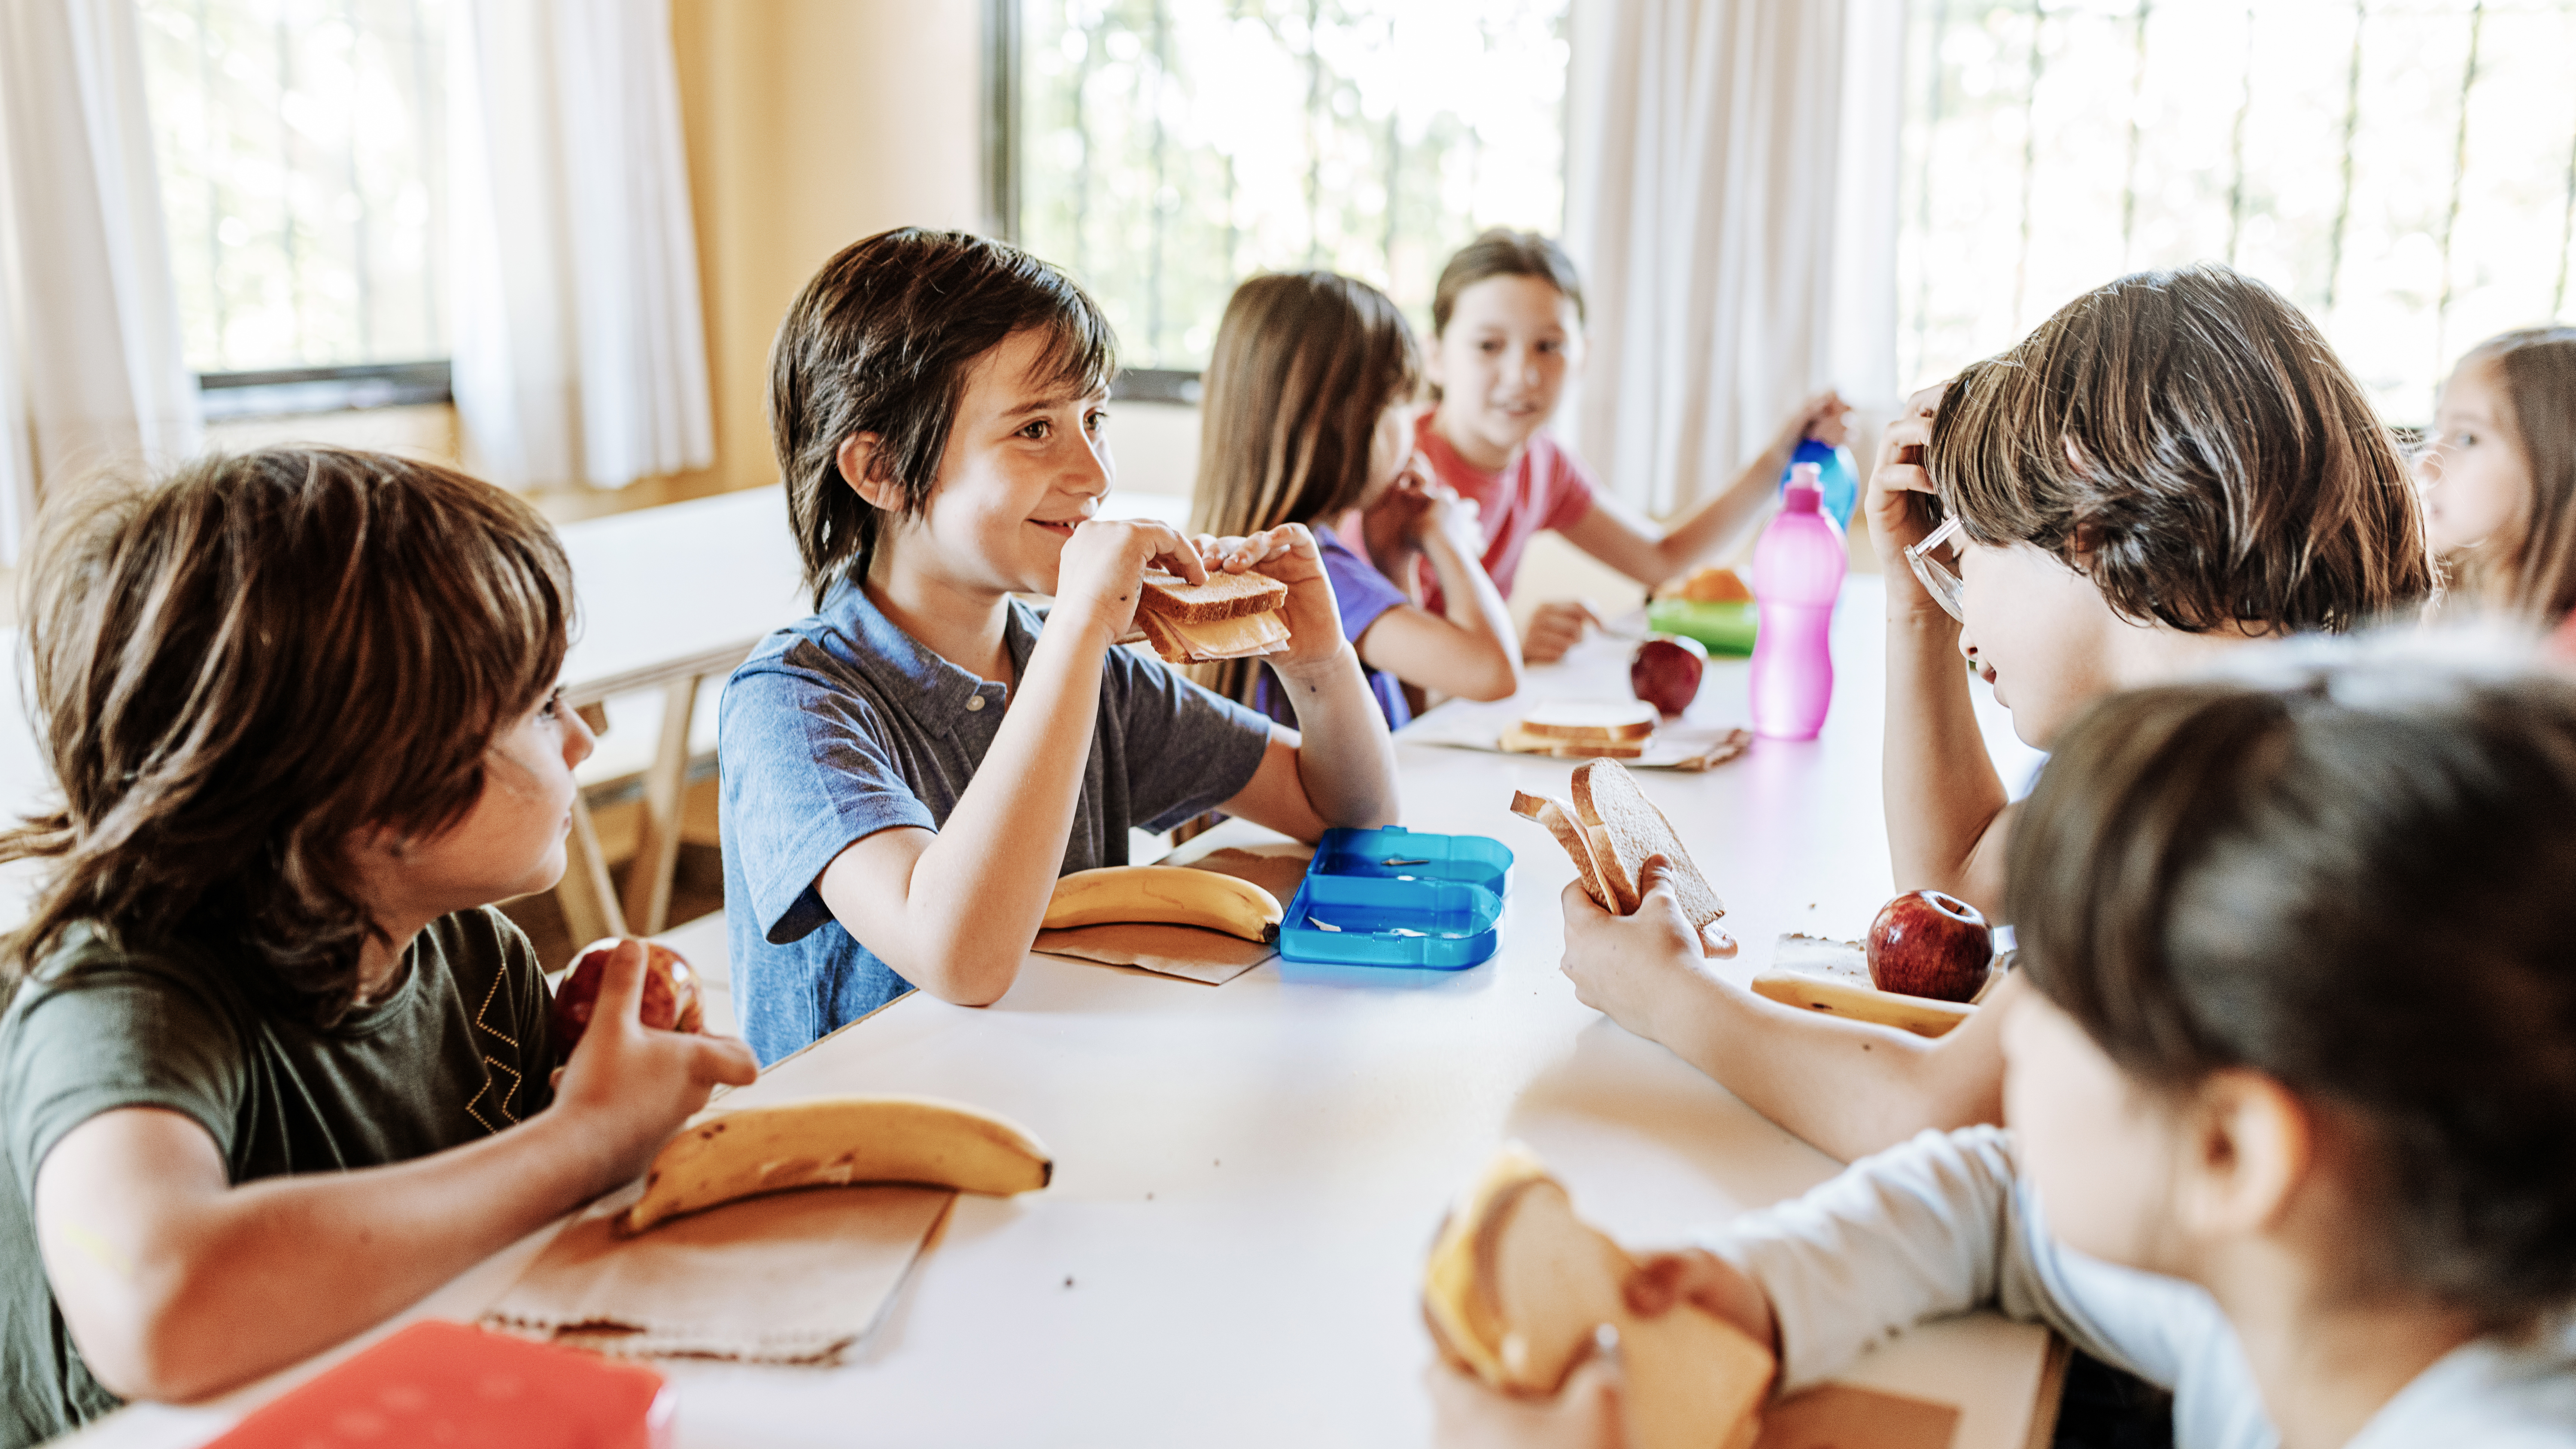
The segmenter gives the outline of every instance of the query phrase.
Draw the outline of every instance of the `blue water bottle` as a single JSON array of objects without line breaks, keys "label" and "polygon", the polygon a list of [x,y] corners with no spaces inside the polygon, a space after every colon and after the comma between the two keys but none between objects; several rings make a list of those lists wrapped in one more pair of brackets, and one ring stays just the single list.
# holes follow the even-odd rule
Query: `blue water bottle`
[{"label": "blue water bottle", "polygon": [[1830,446],[1814,438],[1801,438],[1780,478],[1779,486],[1783,491],[1789,486],[1800,464],[1815,464],[1818,470],[1817,482],[1821,489],[1822,510],[1847,531],[1857,504],[1859,493],[1856,469],[1849,448]]}]

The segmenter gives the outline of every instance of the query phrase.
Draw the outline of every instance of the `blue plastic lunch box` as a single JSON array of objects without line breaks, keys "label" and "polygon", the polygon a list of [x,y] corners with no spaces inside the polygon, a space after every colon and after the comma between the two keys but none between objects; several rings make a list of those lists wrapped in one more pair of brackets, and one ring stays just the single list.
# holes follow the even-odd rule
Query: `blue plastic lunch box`
[{"label": "blue plastic lunch box", "polygon": [[1454,970],[1473,966],[1491,957],[1498,947],[1498,921],[1508,892],[1513,853],[1499,842],[1482,836],[1420,833],[1393,827],[1367,830],[1336,828],[1325,832],[1283,922],[1277,949],[1290,961]]}]

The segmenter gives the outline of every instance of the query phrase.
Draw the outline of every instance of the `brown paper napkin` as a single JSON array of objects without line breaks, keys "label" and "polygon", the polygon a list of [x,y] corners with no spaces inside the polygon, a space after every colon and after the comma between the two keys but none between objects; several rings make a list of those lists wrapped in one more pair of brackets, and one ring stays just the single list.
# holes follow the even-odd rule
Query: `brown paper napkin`
[{"label": "brown paper napkin", "polygon": [[1755,1449],[1949,1449],[1961,1412],[1953,1406],[1841,1384],[1825,1384],[1766,1408]]},{"label": "brown paper napkin", "polygon": [[[1141,923],[1122,923],[1040,932],[1032,948],[1045,953],[1113,965],[1131,966],[1217,986],[1238,977],[1277,954],[1274,943],[1254,942],[1201,928]],[[1310,847],[1295,844],[1222,848],[1190,863],[1191,868],[1211,870],[1253,882],[1272,892],[1284,909],[1294,897],[1313,853]]]},{"label": "brown paper napkin", "polygon": [[807,1190],[754,1198],[673,1220],[633,1238],[617,1237],[610,1223],[639,1192],[632,1188],[596,1205],[565,1227],[522,1277],[481,1318],[486,1327],[630,1357],[706,1357],[775,1364],[830,1364],[865,1337],[881,1319],[955,1195],[947,1189],[874,1186]]}]

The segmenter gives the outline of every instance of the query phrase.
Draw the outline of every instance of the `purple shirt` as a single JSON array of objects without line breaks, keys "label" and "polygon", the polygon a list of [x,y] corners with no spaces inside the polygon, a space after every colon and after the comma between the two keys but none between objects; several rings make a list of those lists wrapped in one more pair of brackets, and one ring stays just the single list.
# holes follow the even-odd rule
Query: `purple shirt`
[{"label": "purple shirt", "polygon": [[[1404,593],[1370,563],[1343,544],[1330,528],[1309,524],[1319,546],[1322,564],[1333,589],[1343,633],[1356,646],[1361,635],[1388,609],[1410,602]],[[1392,730],[1404,726],[1411,717],[1400,682],[1389,671],[1363,668],[1370,686]],[[1272,686],[1272,678],[1266,670],[1259,676],[1254,705],[1276,720],[1292,726],[1296,723],[1292,709]]]}]

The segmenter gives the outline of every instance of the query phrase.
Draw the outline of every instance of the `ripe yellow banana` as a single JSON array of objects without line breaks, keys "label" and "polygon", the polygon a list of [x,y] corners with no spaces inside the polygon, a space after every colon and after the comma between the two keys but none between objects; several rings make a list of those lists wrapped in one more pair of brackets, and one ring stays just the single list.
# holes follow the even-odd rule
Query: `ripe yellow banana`
[{"label": "ripe yellow banana", "polygon": [[685,1130],[662,1148],[648,1170],[644,1195],[617,1223],[620,1234],[638,1234],[668,1219],[755,1195],[806,1187],[910,1182],[999,1196],[1041,1189],[1051,1181],[1052,1157],[1026,1130],[1005,1118],[960,1104],[912,1096],[830,1097],[722,1113]]},{"label": "ripe yellow banana", "polygon": [[1965,1021],[1977,1009],[1971,1004],[1891,993],[1863,983],[1839,981],[1790,971],[1773,970],[1756,975],[1749,985],[1754,993],[1786,1005],[1841,1015],[1857,1020],[1893,1027],[1924,1037],[1938,1038]]},{"label": "ripe yellow banana", "polygon": [[1074,872],[1059,878],[1041,927],[1049,930],[1119,922],[1161,923],[1206,928],[1257,941],[1268,940],[1284,917],[1279,899],[1257,884],[1213,871],[1167,866],[1122,866]]}]

